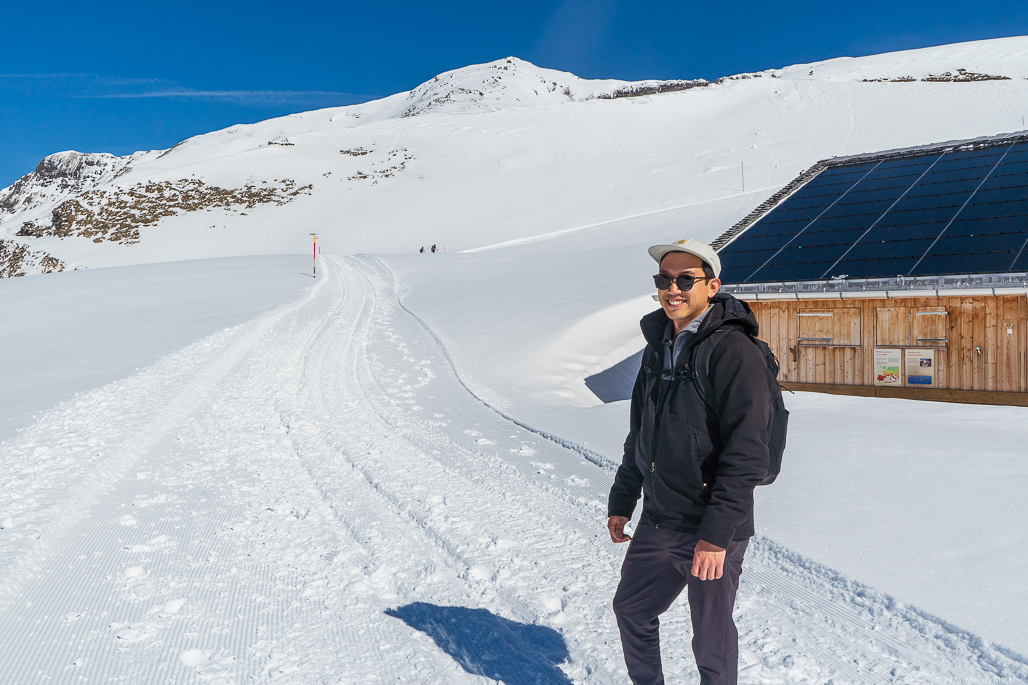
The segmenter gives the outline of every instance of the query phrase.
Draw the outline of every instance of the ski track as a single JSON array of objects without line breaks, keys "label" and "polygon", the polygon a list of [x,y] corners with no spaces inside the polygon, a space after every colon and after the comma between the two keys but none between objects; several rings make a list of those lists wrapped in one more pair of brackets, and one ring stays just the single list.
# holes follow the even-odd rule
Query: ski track
[{"label": "ski track", "polygon": [[[284,682],[289,683],[488,683],[623,683],[626,679],[611,604],[625,547],[610,544],[605,532],[605,498],[613,466],[579,446],[517,422],[460,379],[437,336],[399,303],[392,273],[373,257],[326,258],[322,278],[306,297],[180,350],[134,376],[64,402],[0,447],[0,683]],[[855,683],[1028,682],[1028,663],[1020,657],[797,556],[764,537],[751,542],[736,609],[741,643],[741,683]],[[438,625],[449,647],[386,612],[413,604],[487,611],[495,619],[554,629],[565,640],[568,656],[559,664],[498,650],[476,658],[475,639]],[[683,599],[663,617],[664,665],[669,682],[695,681],[687,606]]]}]

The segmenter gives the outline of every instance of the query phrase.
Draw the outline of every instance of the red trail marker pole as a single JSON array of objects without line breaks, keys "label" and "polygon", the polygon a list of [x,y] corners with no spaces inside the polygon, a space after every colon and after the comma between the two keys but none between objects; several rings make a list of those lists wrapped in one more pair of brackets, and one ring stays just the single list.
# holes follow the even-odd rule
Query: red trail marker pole
[{"label": "red trail marker pole", "polygon": [[313,277],[316,278],[316,259],[317,255],[316,234],[312,233],[313,241],[313,251],[312,255],[313,273]]}]

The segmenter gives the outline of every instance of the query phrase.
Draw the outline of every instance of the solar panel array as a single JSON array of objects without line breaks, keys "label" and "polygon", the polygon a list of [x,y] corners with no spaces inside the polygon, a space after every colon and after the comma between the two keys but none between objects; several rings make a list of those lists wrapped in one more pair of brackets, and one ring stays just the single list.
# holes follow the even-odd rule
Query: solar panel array
[{"label": "solar panel array", "polygon": [[849,278],[885,278],[1028,271],[1028,140],[986,148],[938,151],[923,155],[887,157],[829,167],[788,197],[719,252],[723,267],[722,280],[727,283],[758,283]]}]

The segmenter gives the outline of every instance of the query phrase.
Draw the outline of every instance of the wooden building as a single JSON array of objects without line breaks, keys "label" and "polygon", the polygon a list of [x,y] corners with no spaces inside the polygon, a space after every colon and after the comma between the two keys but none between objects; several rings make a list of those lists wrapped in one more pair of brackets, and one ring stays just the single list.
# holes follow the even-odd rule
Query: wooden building
[{"label": "wooden building", "polygon": [[749,302],[759,321],[762,338],[770,344],[780,360],[782,384],[796,390],[1028,406],[1028,133],[828,160],[814,166],[713,243],[723,263],[723,290]]}]

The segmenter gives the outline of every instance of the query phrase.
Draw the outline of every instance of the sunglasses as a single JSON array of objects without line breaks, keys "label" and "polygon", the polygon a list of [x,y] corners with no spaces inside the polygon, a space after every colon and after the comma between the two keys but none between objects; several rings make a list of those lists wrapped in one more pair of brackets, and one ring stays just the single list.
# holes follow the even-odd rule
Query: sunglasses
[{"label": "sunglasses", "polygon": [[672,282],[675,282],[680,290],[684,292],[689,291],[698,280],[708,281],[710,279],[706,277],[696,277],[691,275],[685,274],[673,277],[663,274],[658,274],[653,276],[657,290],[665,290],[669,288]]}]

